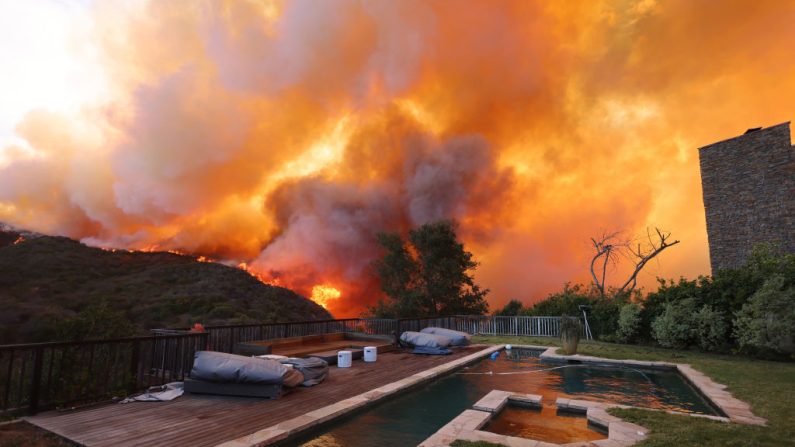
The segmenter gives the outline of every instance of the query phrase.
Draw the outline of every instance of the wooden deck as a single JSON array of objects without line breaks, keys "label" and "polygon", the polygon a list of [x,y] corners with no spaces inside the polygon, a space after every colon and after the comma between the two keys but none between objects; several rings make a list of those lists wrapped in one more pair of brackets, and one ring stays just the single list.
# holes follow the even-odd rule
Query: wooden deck
[{"label": "wooden deck", "polygon": [[49,412],[28,418],[29,422],[80,444],[90,446],[149,446],[153,445],[186,446],[209,446],[241,437],[319,408],[404,378],[433,367],[473,353],[480,349],[473,346],[456,350],[450,356],[421,356],[398,351],[379,354],[377,363],[366,363],[360,360],[354,361],[352,368],[343,369],[332,367],[328,379],[320,385],[310,388],[298,388],[277,400],[197,395],[185,395],[171,402],[138,402],[127,404],[111,404],[68,412]]}]

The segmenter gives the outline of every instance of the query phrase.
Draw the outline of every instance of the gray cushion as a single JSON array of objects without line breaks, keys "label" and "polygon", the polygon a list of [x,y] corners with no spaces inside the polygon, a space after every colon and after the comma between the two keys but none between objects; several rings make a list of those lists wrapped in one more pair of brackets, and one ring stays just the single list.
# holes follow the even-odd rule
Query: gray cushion
[{"label": "gray cushion", "polygon": [[444,336],[450,338],[452,346],[461,346],[468,345],[471,339],[471,335],[467,333],[454,330],[450,329],[435,327],[428,327],[421,330],[422,333],[426,333]]},{"label": "gray cushion", "polygon": [[412,346],[418,347],[445,348],[451,344],[451,339],[441,335],[408,331],[407,331],[401,334],[400,340]]},{"label": "gray cushion", "polygon": [[277,361],[242,356],[224,353],[208,351],[198,351],[195,355],[193,367],[190,374],[191,378],[205,381],[231,383],[266,384],[282,384],[284,375],[289,369]]},{"label": "gray cushion", "polygon": [[325,380],[328,374],[329,368],[328,363],[322,359],[314,357],[313,357],[303,359],[297,358],[290,358],[279,361],[283,364],[289,364],[293,365],[293,368],[303,374],[303,379],[302,386],[309,387],[318,384]]}]

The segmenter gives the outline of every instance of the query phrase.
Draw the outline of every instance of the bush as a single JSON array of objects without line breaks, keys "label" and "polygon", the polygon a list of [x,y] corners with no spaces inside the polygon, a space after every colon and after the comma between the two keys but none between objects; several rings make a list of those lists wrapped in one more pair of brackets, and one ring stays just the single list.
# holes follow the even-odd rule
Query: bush
[{"label": "bush", "polygon": [[694,334],[697,344],[702,350],[709,351],[715,351],[720,350],[727,344],[728,326],[725,315],[708,305],[704,305],[694,316]]},{"label": "bush", "polygon": [[574,315],[580,315],[579,305],[591,305],[593,300],[590,290],[581,284],[572,285],[566,282],[562,291],[550,294],[547,298],[542,301],[536,303],[531,307],[521,311],[521,315],[530,316]]},{"label": "bush", "polygon": [[709,285],[709,278],[704,277],[700,277],[696,280],[689,281],[681,277],[677,283],[672,280],[666,281],[658,278],[659,286],[658,291],[649,293],[643,301],[643,305],[640,313],[641,319],[639,331],[637,338],[641,340],[650,341],[654,339],[652,331],[652,324],[663,312],[667,303],[677,303],[686,299],[693,299],[700,303],[703,301],[700,296]]},{"label": "bush", "polygon": [[764,283],[762,287],[755,293],[736,315],[734,323],[734,334],[741,349],[748,352],[753,352],[763,355],[787,355],[795,358],[795,286],[788,284],[787,278],[782,275],[774,275]]},{"label": "bush", "polygon": [[85,340],[127,337],[135,334],[136,329],[124,313],[113,309],[106,300],[97,303],[93,303],[87,307],[75,316],[59,320],[55,326],[55,330],[60,340]]},{"label": "bush", "polygon": [[515,316],[519,315],[523,308],[522,303],[516,299],[512,299],[500,310],[495,314],[498,316]]},{"label": "bush", "polygon": [[627,303],[627,297],[601,297],[594,300],[591,304],[591,310],[589,316],[589,323],[596,338],[600,340],[609,341],[615,341],[617,330],[618,332],[618,323],[621,307]]},{"label": "bush", "polygon": [[665,303],[663,313],[652,322],[652,336],[661,346],[671,348],[684,348],[693,344],[694,336],[694,315],[696,312],[696,301],[692,298],[687,298],[675,303]]},{"label": "bush", "polygon": [[629,343],[635,341],[637,335],[639,331],[641,323],[641,308],[636,304],[632,303],[628,303],[620,307],[618,322],[618,327],[616,333],[616,340],[623,343]]},{"label": "bush", "polygon": [[[735,269],[726,269],[716,272],[713,277],[700,277],[695,280],[686,280],[682,278],[678,282],[659,280],[660,286],[656,292],[649,293],[643,303],[642,320],[639,339],[653,339],[652,322],[662,314],[667,303],[677,303],[683,300],[691,299],[695,301],[695,309],[699,310],[706,306],[722,315],[720,321],[723,326],[697,328],[696,339],[712,331],[730,336],[738,334],[733,328],[734,322],[730,316],[735,315],[751,298],[769,278],[778,275],[784,278],[784,286],[795,286],[795,254],[778,254],[776,247],[768,244],[760,244],[754,248],[745,265]],[[732,338],[723,343],[715,343],[705,340],[706,345],[719,348],[735,343]]]}]

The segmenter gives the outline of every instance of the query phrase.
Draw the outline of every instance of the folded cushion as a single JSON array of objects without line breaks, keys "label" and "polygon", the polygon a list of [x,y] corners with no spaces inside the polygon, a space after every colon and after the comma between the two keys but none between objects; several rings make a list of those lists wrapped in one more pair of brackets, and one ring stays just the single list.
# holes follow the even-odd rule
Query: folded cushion
[{"label": "folded cushion", "polygon": [[471,335],[467,333],[450,329],[435,327],[427,327],[423,329],[422,328],[421,333],[426,333],[444,336],[450,338],[452,346],[461,346],[468,345],[471,339]]},{"label": "folded cushion", "polygon": [[299,371],[289,366],[287,371],[283,377],[283,385],[287,387],[292,388],[301,385],[304,381],[304,375]]},{"label": "folded cushion", "polygon": [[412,346],[419,347],[444,348],[451,344],[450,338],[440,335],[410,331],[406,331],[400,336],[401,341],[406,343]]},{"label": "folded cushion", "polygon": [[308,387],[319,384],[326,379],[329,369],[328,363],[324,360],[316,357],[311,357],[302,359],[298,358],[292,358],[281,360],[281,363],[286,366],[290,366],[301,373],[303,378],[302,385]]}]

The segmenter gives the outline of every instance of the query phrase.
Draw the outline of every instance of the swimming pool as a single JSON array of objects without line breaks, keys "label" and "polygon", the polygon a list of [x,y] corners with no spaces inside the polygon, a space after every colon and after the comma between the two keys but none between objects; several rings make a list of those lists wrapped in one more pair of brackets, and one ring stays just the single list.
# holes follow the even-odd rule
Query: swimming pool
[{"label": "swimming pool", "polygon": [[[538,350],[514,349],[510,351],[500,351],[496,359],[487,358],[407,393],[387,400],[307,434],[286,444],[313,447],[372,446],[376,439],[378,447],[401,447],[417,445],[493,389],[542,395],[544,407],[553,406],[557,397],[580,398],[649,408],[716,415],[717,411],[676,371],[645,369],[608,364],[565,364],[541,361]],[[554,411],[540,411],[538,417],[554,417]]]}]

